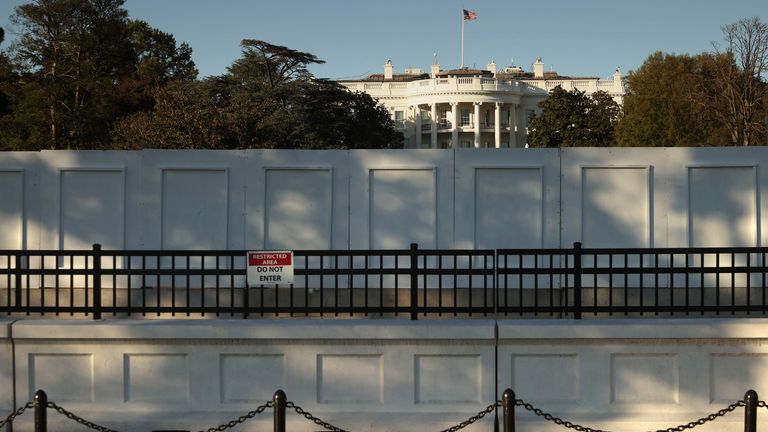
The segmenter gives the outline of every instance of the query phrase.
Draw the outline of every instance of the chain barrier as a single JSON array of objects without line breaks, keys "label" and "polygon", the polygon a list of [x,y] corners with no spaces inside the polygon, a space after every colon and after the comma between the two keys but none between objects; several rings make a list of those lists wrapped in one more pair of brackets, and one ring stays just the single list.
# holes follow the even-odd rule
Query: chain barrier
[{"label": "chain barrier", "polygon": [[345,430],[328,423],[317,417],[316,417],[309,412],[305,410],[291,401],[286,401],[286,408],[291,408],[298,414],[313,422],[313,423],[322,427],[329,431],[334,432],[349,432]]},{"label": "chain barrier", "polygon": [[515,406],[521,406],[525,409],[532,412],[538,416],[542,417],[546,420],[553,422],[558,425],[581,432],[609,432],[603,430],[590,428],[570,422],[554,416],[537,408],[521,399],[515,399]]},{"label": "chain barrier", "polygon": [[266,409],[274,407],[274,403],[271,401],[269,401],[264,404],[257,407],[256,409],[249,412],[248,413],[221,425],[199,432],[221,432],[225,430],[233,427],[237,425],[245,422],[253,418],[257,415],[265,411]]},{"label": "chain barrier", "polygon": [[477,414],[462,422],[447,429],[443,430],[439,432],[455,432],[464,428],[476,422],[495,410],[498,406],[499,407],[503,406],[501,401],[496,401],[495,403],[488,405],[485,409],[481,411]]},{"label": "chain barrier", "polygon": [[69,419],[74,421],[88,428],[101,432],[117,432],[111,429],[97,424],[87,420],[81,417],[76,415],[53,402],[47,402],[47,407],[53,409],[58,413],[63,415]]},{"label": "chain barrier", "polygon": [[686,429],[692,429],[699,426],[723,416],[733,411],[739,407],[745,406],[745,401],[738,401],[720,410],[705,417],[703,417],[695,421],[690,422],[686,424],[670,428],[654,431],[657,432],[680,432]]},{"label": "chain barrier", "polygon": [[[515,399],[514,404],[520,406],[536,415],[563,427],[581,432],[609,432],[609,431],[587,427],[562,419],[544,411],[521,399]],[[731,404],[726,407],[695,421],[665,429],[660,429],[653,432],[680,432],[700,426],[724,416],[732,412],[737,408],[747,406],[743,400]],[[269,401],[254,410],[228,422],[201,432],[221,432],[245,422],[262,413],[267,409],[274,407],[274,402]],[[48,401],[47,407],[88,428],[101,432],[116,432],[116,431],[89,421],[67,410],[53,402]],[[292,409],[299,415],[330,432],[349,432],[343,429],[326,422],[291,401],[286,401],[286,408]],[[475,415],[462,422],[439,432],[456,432],[478,421],[496,409],[503,406],[502,401],[496,401]],[[24,414],[26,410],[34,408],[34,402],[28,402],[0,422],[0,428],[11,423],[17,418]],[[768,409],[768,403],[759,400],[756,406]]]},{"label": "chain barrier", "polygon": [[20,416],[28,409],[33,408],[33,403],[28,401],[25,405],[21,407],[4,419],[4,420],[0,421],[0,429],[7,424],[12,423],[16,418]]},{"label": "chain barrier", "polygon": [[[520,399],[515,399],[515,405],[520,406],[549,421],[553,422],[558,425],[581,432],[609,432],[604,430],[591,428],[570,422],[554,416],[551,413],[547,413]],[[692,422],[674,427],[653,431],[656,432],[681,432],[687,429],[692,429],[723,416],[733,411],[739,407],[745,406],[744,401],[738,401],[716,412]],[[766,403],[761,401],[757,406],[765,406],[767,409]]]}]

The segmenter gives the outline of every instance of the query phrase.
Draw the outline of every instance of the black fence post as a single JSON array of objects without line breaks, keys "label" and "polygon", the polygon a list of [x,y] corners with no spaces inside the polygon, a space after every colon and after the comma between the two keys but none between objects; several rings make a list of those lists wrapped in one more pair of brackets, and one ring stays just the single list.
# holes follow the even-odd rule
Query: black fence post
[{"label": "black fence post", "polygon": [[418,248],[418,243],[411,243],[410,248],[410,298],[411,320],[418,320],[418,254],[417,256]]},{"label": "black fence post", "polygon": [[757,420],[758,396],[755,391],[750,389],[746,392],[744,397],[745,409],[745,413],[744,432],[757,432],[756,424]]},{"label": "black fence post", "polygon": [[101,319],[101,267],[101,244],[93,244],[93,251],[92,255],[93,259],[93,319],[97,320]]},{"label": "black fence post", "polygon": [[582,309],[581,311],[582,301],[581,293],[582,283],[582,254],[581,250],[582,246],[582,242],[575,242],[573,256],[574,254],[574,319],[581,319],[582,315]]},{"label": "black fence post", "polygon": [[46,393],[42,390],[37,390],[34,396],[34,432],[47,432],[47,409],[48,401]]},{"label": "black fence post", "polygon": [[286,395],[283,390],[277,390],[274,394],[273,398],[274,408],[274,432],[286,432],[286,405],[287,399]]},{"label": "black fence post", "polygon": [[504,392],[502,397],[503,413],[503,432],[514,432],[515,428],[515,419],[514,414],[515,400],[516,400],[514,392],[508,388]]},{"label": "black fence post", "polygon": [[23,279],[22,266],[23,257],[22,259],[22,251],[17,251],[15,258],[15,305],[14,305],[17,310],[21,310],[22,300],[22,283]]}]

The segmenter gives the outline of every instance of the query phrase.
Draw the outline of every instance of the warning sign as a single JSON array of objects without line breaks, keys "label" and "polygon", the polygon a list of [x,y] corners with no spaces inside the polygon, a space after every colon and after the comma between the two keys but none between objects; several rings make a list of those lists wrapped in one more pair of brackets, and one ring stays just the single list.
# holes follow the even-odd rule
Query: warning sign
[{"label": "warning sign", "polygon": [[248,252],[247,261],[247,280],[249,286],[266,285],[289,285],[293,283],[294,276],[293,251],[254,251]]}]

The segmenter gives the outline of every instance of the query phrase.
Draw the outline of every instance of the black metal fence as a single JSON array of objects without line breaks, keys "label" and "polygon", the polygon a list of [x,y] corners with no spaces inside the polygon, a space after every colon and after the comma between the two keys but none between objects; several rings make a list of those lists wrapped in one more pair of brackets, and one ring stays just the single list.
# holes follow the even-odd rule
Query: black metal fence
[{"label": "black metal fence", "polygon": [[86,251],[0,250],[0,313],[11,315],[117,317],[147,316],[266,317],[426,317],[538,317],[573,318],[643,316],[765,316],[768,309],[766,282],[768,248],[702,248],[586,249],[577,243],[570,249],[420,250],[416,244],[405,250],[319,250],[295,251],[295,282],[288,286],[247,284],[246,251],[105,251],[98,246]]}]

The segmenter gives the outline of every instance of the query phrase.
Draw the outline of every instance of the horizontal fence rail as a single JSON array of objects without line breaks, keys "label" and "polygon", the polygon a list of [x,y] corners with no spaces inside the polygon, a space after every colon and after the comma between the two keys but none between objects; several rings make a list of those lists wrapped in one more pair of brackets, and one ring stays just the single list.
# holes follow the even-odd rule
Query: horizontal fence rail
[{"label": "horizontal fence rail", "polygon": [[91,251],[0,250],[0,313],[10,315],[91,317],[95,319],[110,317],[368,317],[445,318],[456,317],[595,318],[637,316],[765,316],[768,309],[766,282],[768,248],[703,248],[587,249],[577,243],[570,249],[445,250],[412,248],[399,250],[307,250],[294,252],[294,282],[289,285],[248,284],[246,251],[160,251],[134,250],[108,251],[95,244]]}]

